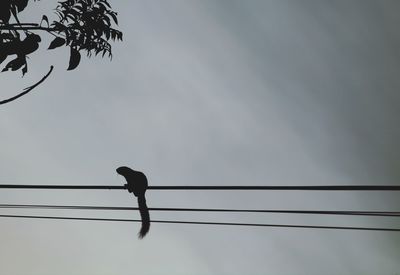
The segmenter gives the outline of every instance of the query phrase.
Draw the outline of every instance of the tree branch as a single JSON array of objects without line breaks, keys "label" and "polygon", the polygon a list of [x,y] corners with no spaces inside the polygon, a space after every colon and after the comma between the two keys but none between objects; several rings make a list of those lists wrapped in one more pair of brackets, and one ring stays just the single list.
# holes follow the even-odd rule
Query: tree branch
[{"label": "tree branch", "polygon": [[53,70],[54,67],[53,64],[50,68],[49,72],[39,81],[33,85],[24,89],[21,93],[13,97],[0,101],[0,105],[2,105],[10,102],[15,100],[24,95],[28,93],[38,86],[47,79],[47,78],[51,73]]},{"label": "tree branch", "polygon": [[16,23],[9,23],[5,24],[0,26],[0,27],[11,26],[9,27],[22,26],[36,26],[34,27],[40,26],[39,24],[35,23],[18,23],[20,24]]},{"label": "tree branch", "polygon": [[0,30],[17,31],[25,31],[38,30],[49,31],[47,32],[56,31],[60,30],[56,28],[52,28],[37,26],[25,26],[21,25],[23,26],[11,26],[13,27],[5,26],[0,26]]}]

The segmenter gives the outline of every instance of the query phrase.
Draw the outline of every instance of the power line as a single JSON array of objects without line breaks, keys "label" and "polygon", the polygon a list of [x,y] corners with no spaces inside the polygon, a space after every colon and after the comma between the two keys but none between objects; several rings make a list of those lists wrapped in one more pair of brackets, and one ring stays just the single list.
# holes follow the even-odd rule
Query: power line
[{"label": "power line", "polygon": [[[148,190],[280,190],[282,191],[286,190],[309,191],[400,191],[400,185],[292,185],[248,186],[235,185],[231,186],[226,185],[212,186],[208,185],[196,186],[149,186]],[[0,184],[0,189],[75,189],[104,190],[123,190],[128,189],[126,185],[121,186],[107,185],[29,185],[7,184]]]},{"label": "power line", "polygon": [[149,189],[158,190],[279,190],[283,191],[286,190],[291,191],[295,190],[300,191],[400,191],[400,185],[311,185],[307,186],[295,185],[289,185],[285,186],[280,185],[270,186],[149,186],[148,190]]},{"label": "power line", "polygon": [[124,190],[128,188],[125,185],[123,186],[101,185],[29,185],[9,184],[0,184],[0,189],[64,189],[81,190],[79,189],[88,190]]},{"label": "power line", "polygon": [[[225,212],[248,213],[266,213],[289,214],[306,214],[329,215],[342,215],[365,216],[377,216],[396,217],[400,217],[400,212],[394,211],[334,211],[312,210],[297,210],[265,209],[232,209],[210,208],[160,208],[154,207],[149,209],[150,211],[187,212]],[[117,207],[103,206],[61,205],[52,205],[30,204],[0,204],[0,208],[13,209],[54,209],[77,210],[98,210],[115,211],[138,210],[138,207]]]},{"label": "power line", "polygon": [[[346,230],[380,231],[395,232],[400,232],[400,228],[385,228],[363,227],[330,226],[308,225],[279,224],[270,224],[248,223],[242,223],[220,222],[198,222],[192,221],[170,220],[152,220],[152,223],[177,224],[211,225],[232,226],[266,227],[291,228],[318,229]],[[120,219],[98,218],[69,217],[53,216],[42,216],[20,215],[0,215],[0,218],[11,218],[34,219],[41,219],[64,220],[94,221],[113,222],[141,222],[141,220],[127,219]]]}]

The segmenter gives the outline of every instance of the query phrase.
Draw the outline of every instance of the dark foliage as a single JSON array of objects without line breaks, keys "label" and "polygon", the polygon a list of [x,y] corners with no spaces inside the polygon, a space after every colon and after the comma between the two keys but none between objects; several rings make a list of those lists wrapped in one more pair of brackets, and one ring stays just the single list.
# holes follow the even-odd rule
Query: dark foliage
[{"label": "dark foliage", "polygon": [[[15,71],[21,69],[24,75],[28,70],[27,61],[27,56],[38,49],[41,41],[41,37],[38,32],[45,31],[55,37],[48,47],[49,50],[64,46],[70,47],[70,57],[68,70],[73,70],[78,66],[81,59],[81,52],[84,51],[88,57],[95,55],[101,54],[102,56],[107,55],[111,58],[112,54],[110,41],[122,40],[122,32],[113,28],[112,24],[118,25],[117,13],[112,10],[107,0],[69,0],[59,1],[55,9],[55,12],[59,20],[50,22],[47,16],[44,14],[40,23],[21,23],[18,18],[18,14],[26,9],[29,0],[0,0],[0,64],[10,56],[16,56],[6,64],[2,71],[6,71],[10,70]],[[10,22],[13,18],[15,23]]]}]

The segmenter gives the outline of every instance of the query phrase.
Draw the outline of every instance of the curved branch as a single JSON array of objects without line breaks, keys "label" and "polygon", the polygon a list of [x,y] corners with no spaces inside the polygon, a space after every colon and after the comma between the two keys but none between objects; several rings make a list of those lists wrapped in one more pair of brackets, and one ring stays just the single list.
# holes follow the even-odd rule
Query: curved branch
[{"label": "curved branch", "polygon": [[47,79],[47,78],[51,73],[53,70],[54,66],[52,65],[50,68],[49,72],[39,81],[33,85],[24,89],[21,93],[13,97],[0,101],[0,105],[8,103],[17,99],[28,93],[38,86]]}]

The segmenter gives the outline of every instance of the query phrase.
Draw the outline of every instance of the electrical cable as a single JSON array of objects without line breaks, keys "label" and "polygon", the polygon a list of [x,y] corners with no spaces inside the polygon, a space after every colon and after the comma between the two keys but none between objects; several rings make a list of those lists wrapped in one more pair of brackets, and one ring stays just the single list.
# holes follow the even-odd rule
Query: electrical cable
[{"label": "electrical cable", "polygon": [[[227,190],[261,190],[300,191],[400,191],[400,185],[277,185],[261,186],[263,185],[255,186],[243,186],[239,185],[233,186],[223,185],[209,186],[205,185],[197,186],[148,186],[148,190]],[[109,185],[29,185],[7,184],[0,184],[0,189],[69,189],[110,190],[123,190],[128,189],[126,185],[121,186]]]},{"label": "electrical cable", "polygon": [[[359,216],[400,217],[400,212],[396,211],[334,211],[312,210],[293,210],[271,209],[231,209],[209,208],[166,208],[154,207],[149,209],[149,211],[188,212],[224,212],[247,213],[266,213],[289,214],[303,214],[326,215],[344,215]],[[61,205],[26,204],[0,204],[0,208],[11,209],[54,209],[77,210],[94,210],[117,211],[138,210],[138,207],[115,207],[105,206]]]},{"label": "electrical cable", "polygon": [[[289,228],[317,229],[347,230],[379,231],[396,232],[400,232],[400,228],[385,228],[365,227],[331,226],[309,225],[283,224],[271,224],[249,223],[216,222],[193,221],[171,220],[152,220],[152,223],[179,224],[209,225],[234,226],[268,227]],[[0,218],[11,218],[34,219],[41,219],[64,220],[94,221],[113,222],[141,222],[141,220],[129,219],[121,219],[99,218],[70,217],[54,216],[11,215],[0,215]]]}]

